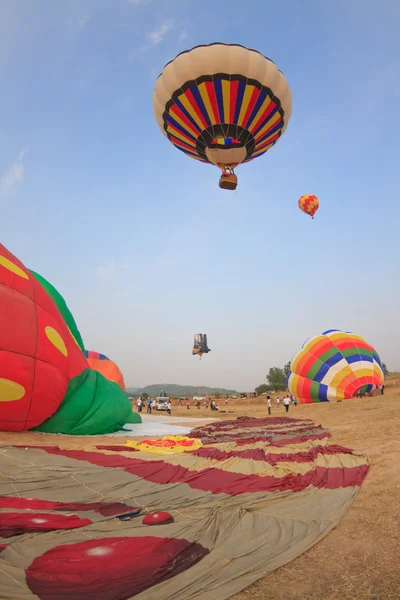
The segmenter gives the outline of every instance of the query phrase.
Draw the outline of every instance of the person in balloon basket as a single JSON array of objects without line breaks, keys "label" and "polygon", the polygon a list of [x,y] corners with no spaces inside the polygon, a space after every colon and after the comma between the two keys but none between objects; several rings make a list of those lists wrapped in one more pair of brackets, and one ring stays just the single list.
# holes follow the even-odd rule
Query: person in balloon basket
[{"label": "person in balloon basket", "polygon": [[271,398],[268,394],[267,399],[268,416],[269,415],[271,415]]},{"label": "person in balloon basket", "polygon": [[290,403],[290,399],[288,395],[286,396],[285,396],[283,400],[283,404],[285,408],[286,412],[288,412]]},{"label": "person in balloon basket", "polygon": [[222,171],[222,177],[228,177],[234,175],[234,171],[232,167],[226,166],[225,166]]}]

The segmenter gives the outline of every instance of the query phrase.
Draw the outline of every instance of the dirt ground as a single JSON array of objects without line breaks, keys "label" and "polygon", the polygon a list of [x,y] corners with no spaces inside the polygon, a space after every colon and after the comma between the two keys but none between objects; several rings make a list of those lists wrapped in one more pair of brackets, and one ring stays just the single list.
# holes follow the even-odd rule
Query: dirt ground
[{"label": "dirt ground", "polygon": [[[400,388],[388,386],[384,395],[335,403],[289,407],[289,417],[308,417],[329,428],[335,442],[367,454],[371,462],[371,470],[356,500],[339,525],[321,542],[291,563],[268,575],[246,590],[235,596],[233,600],[400,600]],[[2,432],[0,436],[0,444],[37,445],[58,445],[64,448],[95,448],[98,444],[123,445],[126,438],[94,437],[74,437],[26,433],[16,434]],[[251,402],[230,401],[227,407],[222,400],[219,408],[235,411],[231,413],[213,413],[209,410],[173,406],[173,415],[193,418],[191,425],[196,425],[199,417],[235,418],[242,415],[262,417],[267,414],[265,402],[255,401]],[[278,408],[274,405],[272,409],[272,416],[284,416],[285,412],[283,407]]]},{"label": "dirt ground", "polygon": [[[307,416],[329,428],[336,443],[367,453],[371,462],[371,470],[354,503],[337,527],[321,542],[292,562],[264,578],[243,592],[235,596],[234,600],[400,600],[400,393],[398,389],[390,389],[385,395],[333,404],[290,407],[289,416]],[[284,409],[273,409],[273,415],[283,414]],[[261,406],[257,414],[264,415],[266,411]]]}]

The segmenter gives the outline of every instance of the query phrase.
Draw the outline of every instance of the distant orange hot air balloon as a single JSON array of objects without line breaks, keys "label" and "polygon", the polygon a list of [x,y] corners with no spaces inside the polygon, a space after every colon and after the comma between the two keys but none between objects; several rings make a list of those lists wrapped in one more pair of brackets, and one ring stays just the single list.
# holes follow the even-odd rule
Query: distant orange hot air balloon
[{"label": "distant orange hot air balloon", "polygon": [[304,213],[309,215],[313,218],[319,207],[319,200],[315,195],[311,194],[306,194],[301,196],[297,203],[299,207]]}]

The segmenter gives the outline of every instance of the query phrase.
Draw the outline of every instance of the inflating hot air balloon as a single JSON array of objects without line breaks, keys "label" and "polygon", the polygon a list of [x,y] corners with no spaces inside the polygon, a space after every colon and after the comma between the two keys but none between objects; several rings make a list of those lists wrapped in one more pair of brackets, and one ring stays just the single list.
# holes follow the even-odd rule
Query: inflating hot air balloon
[{"label": "inflating hot air balloon", "polygon": [[208,347],[207,342],[207,335],[205,334],[197,334],[194,336],[194,340],[192,353],[193,355],[197,355],[201,358],[204,353],[207,353],[211,351]]},{"label": "inflating hot air balloon", "polygon": [[85,350],[85,355],[86,359],[91,368],[101,373],[105,378],[118,384],[124,391],[126,390],[123,375],[116,363],[111,360],[103,354],[97,352]]},{"label": "inflating hot air balloon", "polygon": [[219,186],[225,189],[235,189],[238,182],[233,169],[240,164],[261,156],[275,144],[286,128],[292,112],[292,95],[285,77],[272,61],[256,51],[236,44],[213,43],[209,45],[201,45],[180,54],[166,65],[157,80],[153,95],[154,115],[162,132],[172,144],[191,158],[216,165],[222,172]]},{"label": "inflating hot air balloon", "polygon": [[304,343],[301,349],[293,358],[291,362],[291,369],[287,381],[289,392],[302,404],[348,399],[356,396],[358,392],[367,393],[372,390],[373,386],[379,386],[383,383],[384,375],[380,359],[376,351],[363,338],[348,332],[332,329],[309,339]]},{"label": "inflating hot air balloon", "polygon": [[42,276],[30,270],[0,243],[0,431],[22,431],[34,429],[47,433],[62,433],[72,435],[100,435],[120,430],[126,422],[141,422],[140,415],[132,412],[132,407],[127,395],[98,372],[90,368],[85,356],[82,338],[73,317],[60,293]]},{"label": "inflating hot air balloon", "polygon": [[299,198],[298,203],[299,208],[306,214],[310,215],[313,218],[319,207],[319,200],[315,195],[311,194],[305,194]]}]

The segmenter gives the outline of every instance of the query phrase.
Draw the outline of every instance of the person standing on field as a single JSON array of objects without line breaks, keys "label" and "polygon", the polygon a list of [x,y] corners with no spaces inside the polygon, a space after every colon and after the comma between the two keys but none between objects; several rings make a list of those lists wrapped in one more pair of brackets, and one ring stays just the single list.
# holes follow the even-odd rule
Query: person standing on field
[{"label": "person standing on field", "polygon": [[268,411],[268,415],[271,415],[271,400],[270,396],[267,396],[267,403]]},{"label": "person standing on field", "polygon": [[290,399],[289,396],[285,396],[283,400],[283,404],[285,408],[286,412],[288,412],[290,403]]}]

